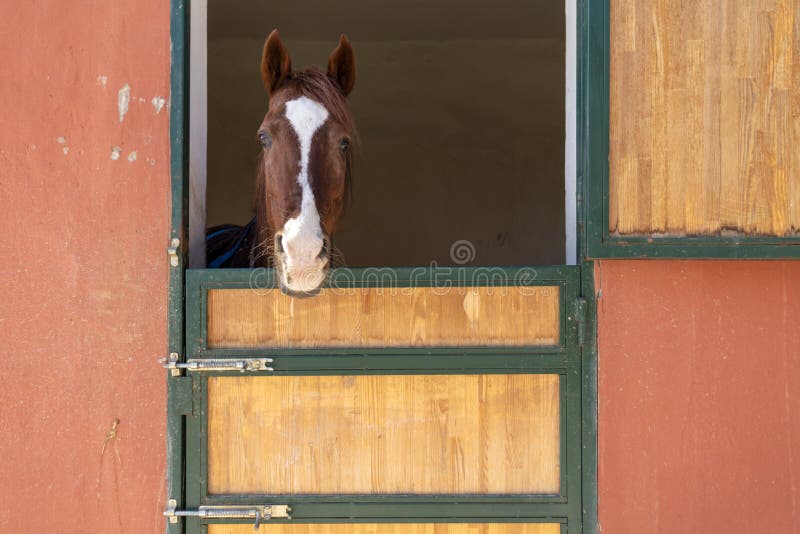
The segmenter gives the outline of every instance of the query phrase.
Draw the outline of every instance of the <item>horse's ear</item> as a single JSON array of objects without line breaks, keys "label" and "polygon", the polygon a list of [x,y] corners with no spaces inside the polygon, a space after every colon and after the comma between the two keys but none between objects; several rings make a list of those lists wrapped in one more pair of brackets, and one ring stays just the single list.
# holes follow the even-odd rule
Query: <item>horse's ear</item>
[{"label": "horse's ear", "polygon": [[353,48],[349,40],[346,35],[342,34],[338,45],[329,56],[328,67],[328,75],[337,82],[344,94],[347,95],[351,92],[355,84],[356,76],[355,56]]},{"label": "horse's ear", "polygon": [[285,81],[291,72],[291,61],[288,51],[282,42],[277,29],[274,29],[270,34],[267,39],[264,46],[261,67],[261,73],[264,84],[267,90],[272,93],[276,90],[283,81]]}]

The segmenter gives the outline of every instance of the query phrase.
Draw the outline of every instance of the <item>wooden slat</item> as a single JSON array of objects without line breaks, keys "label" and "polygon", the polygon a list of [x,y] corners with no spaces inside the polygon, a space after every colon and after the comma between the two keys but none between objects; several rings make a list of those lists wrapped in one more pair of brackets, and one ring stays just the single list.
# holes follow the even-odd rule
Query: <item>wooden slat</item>
[{"label": "wooden slat", "polygon": [[316,297],[305,299],[293,299],[276,290],[260,291],[245,289],[213,289],[208,294],[207,344],[211,348],[377,347],[460,346],[542,346],[557,345],[559,341],[559,286],[545,287],[489,287],[437,289],[423,288],[324,290]]},{"label": "wooden slat", "polygon": [[[437,524],[273,524],[263,527],[268,529],[269,534],[560,534],[560,524],[545,524],[502,523],[482,524],[460,523],[441,523]],[[208,534],[252,534],[253,526],[244,524],[232,525],[222,525],[217,524],[208,526]]]},{"label": "wooden slat", "polygon": [[478,493],[558,493],[560,485],[560,458],[559,375],[418,375],[372,376],[348,376],[215,377],[208,380],[208,489],[211,494],[244,493],[367,493]]},{"label": "wooden slat", "polygon": [[613,234],[715,235],[719,234],[796,235],[800,232],[800,158],[797,148],[800,138],[800,0],[611,0],[609,231]]}]

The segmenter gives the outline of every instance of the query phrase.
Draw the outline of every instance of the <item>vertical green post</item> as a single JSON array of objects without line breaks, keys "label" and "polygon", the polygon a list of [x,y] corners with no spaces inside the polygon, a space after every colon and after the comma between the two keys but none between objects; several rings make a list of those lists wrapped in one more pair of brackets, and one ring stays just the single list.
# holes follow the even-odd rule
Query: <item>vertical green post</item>
[{"label": "vertical green post", "polygon": [[[184,339],[184,270],[186,253],[188,218],[188,148],[188,91],[186,86],[189,70],[189,0],[171,0],[170,21],[171,55],[170,129],[172,209],[171,214],[171,230],[168,247],[176,249],[174,255],[165,255],[165,261],[169,261],[170,276],[169,283],[168,352],[183,355]],[[167,371],[167,499],[176,499],[178,508],[183,507],[183,459],[185,422],[177,401],[178,389],[174,378]],[[166,521],[166,534],[183,534],[182,520],[176,523]]]},{"label": "vertical green post", "polygon": [[596,325],[597,297],[594,276],[594,261],[583,261],[581,269],[581,294],[585,302],[586,311],[583,317],[584,341],[580,347],[582,383],[581,387],[582,399],[581,413],[582,451],[581,455],[582,475],[582,533],[593,534],[598,531],[597,514],[597,409],[597,368]]}]

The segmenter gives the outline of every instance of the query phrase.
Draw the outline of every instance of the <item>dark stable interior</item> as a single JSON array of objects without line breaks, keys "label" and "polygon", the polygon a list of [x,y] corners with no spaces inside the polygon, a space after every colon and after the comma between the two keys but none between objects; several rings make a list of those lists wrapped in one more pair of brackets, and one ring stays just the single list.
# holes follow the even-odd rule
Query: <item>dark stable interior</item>
[{"label": "dark stable interior", "polygon": [[[208,27],[208,139],[207,224],[246,223],[252,216],[258,145],[255,134],[267,108],[267,96],[260,78],[260,59],[264,38],[277,27],[296,67],[325,64],[341,33],[349,35],[356,52],[358,79],[350,99],[362,142],[354,170],[353,198],[334,239],[348,266],[489,265],[536,265],[565,263],[564,166],[564,107],[565,25],[563,4],[549,0],[505,0],[496,2],[423,0],[406,2],[391,9],[379,2],[254,2],[250,0],[210,0]],[[466,246],[469,255],[452,257],[456,248]]]}]

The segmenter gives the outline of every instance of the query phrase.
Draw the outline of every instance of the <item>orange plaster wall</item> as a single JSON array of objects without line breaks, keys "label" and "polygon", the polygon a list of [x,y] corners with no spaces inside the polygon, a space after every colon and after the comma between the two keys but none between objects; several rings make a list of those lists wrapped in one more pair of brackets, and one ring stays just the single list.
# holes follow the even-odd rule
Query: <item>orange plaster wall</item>
[{"label": "orange plaster wall", "polygon": [[[166,375],[156,361],[166,353],[167,284],[168,280],[169,158],[168,104],[158,112],[151,100],[169,97],[169,0],[105,1],[84,0],[68,1],[6,1],[0,9],[0,49],[3,57],[0,88],[0,266],[4,278],[0,292],[0,327],[3,381],[0,393],[0,533],[42,532],[133,533],[164,532]],[[117,92],[126,85],[131,86],[128,111],[120,121]],[[120,419],[115,437],[102,447],[115,419]],[[112,147],[120,147],[120,158],[111,159]]]},{"label": "orange plaster wall", "polygon": [[645,261],[598,261],[595,281],[601,293],[598,312],[599,370],[599,521],[603,534],[644,533],[800,533],[800,262],[764,261]]},{"label": "orange plaster wall", "polygon": [[[110,2],[49,0],[38,2],[10,2],[0,9],[0,49],[5,51],[0,86],[0,264],[3,275],[0,321],[3,384],[0,390],[0,532],[163,532],[165,380],[157,361],[166,351],[166,314],[169,171],[168,104],[158,113],[151,100],[169,96],[169,0]],[[800,297],[800,262],[598,261],[599,313],[599,512],[602,532],[798,532],[800,517]],[[120,122],[117,93],[130,85],[129,109]],[[115,437],[102,446],[115,418],[120,421]],[[111,159],[112,148],[120,147],[120,159]]]}]

